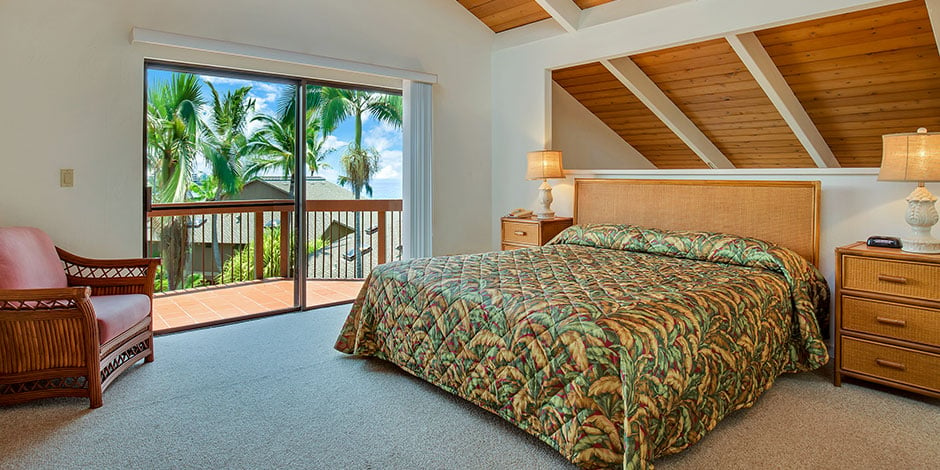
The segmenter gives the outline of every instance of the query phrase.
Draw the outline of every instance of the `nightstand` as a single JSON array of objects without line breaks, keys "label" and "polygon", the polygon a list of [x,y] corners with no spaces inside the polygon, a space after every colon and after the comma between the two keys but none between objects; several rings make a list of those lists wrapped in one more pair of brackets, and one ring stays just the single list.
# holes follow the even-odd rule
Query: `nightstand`
[{"label": "nightstand", "polygon": [[834,363],[835,367],[834,384],[840,386],[843,375],[940,398],[940,255],[928,255],[904,252],[898,249],[867,247],[863,241],[836,249],[836,326]]},{"label": "nightstand", "polygon": [[547,219],[502,217],[501,222],[502,233],[501,240],[501,250],[509,250],[542,246],[566,228],[573,224],[573,219],[569,217],[559,217]]}]

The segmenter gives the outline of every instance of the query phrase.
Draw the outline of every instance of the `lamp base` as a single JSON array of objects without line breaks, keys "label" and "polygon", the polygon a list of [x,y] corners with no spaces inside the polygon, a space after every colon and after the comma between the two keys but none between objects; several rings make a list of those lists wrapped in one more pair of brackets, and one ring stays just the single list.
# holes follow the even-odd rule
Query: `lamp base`
[{"label": "lamp base", "polygon": [[906,199],[908,206],[905,219],[910,226],[913,233],[913,237],[902,238],[902,251],[917,253],[933,254],[940,253],[940,241],[932,236],[931,231],[932,227],[940,220],[935,205],[937,198],[928,191],[922,182]]},{"label": "lamp base", "polygon": [[940,254],[940,239],[914,239],[902,238],[902,251],[914,253],[931,254]]},{"label": "lamp base", "polygon": [[543,180],[543,182],[540,186],[539,207],[535,213],[537,219],[549,219],[554,218],[555,214],[551,209],[551,203],[554,201],[551,193],[552,189],[547,180]]}]

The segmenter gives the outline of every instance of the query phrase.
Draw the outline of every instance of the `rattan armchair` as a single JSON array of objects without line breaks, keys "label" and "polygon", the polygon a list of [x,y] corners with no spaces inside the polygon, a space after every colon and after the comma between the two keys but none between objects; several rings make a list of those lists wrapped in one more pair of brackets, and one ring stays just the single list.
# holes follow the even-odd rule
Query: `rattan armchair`
[{"label": "rattan armchair", "polygon": [[[153,284],[159,259],[94,260],[77,256],[55,247],[48,240],[48,250],[40,239],[40,251],[54,251],[45,255],[58,258],[65,277],[66,287],[15,288],[0,289],[0,404],[11,404],[40,398],[68,396],[89,397],[91,409],[102,406],[102,394],[115,378],[140,359],[150,362],[154,361],[152,315]],[[48,237],[36,229],[0,228],[0,244],[5,235]],[[4,263],[4,252],[0,246],[0,276],[9,275],[11,262]],[[5,254],[35,251],[36,246],[31,245],[25,250],[7,248]],[[129,316],[120,309],[137,311]],[[98,316],[108,310],[108,319]],[[21,267],[25,266],[22,260],[14,260]],[[34,265],[28,264],[28,269],[35,271]]]}]

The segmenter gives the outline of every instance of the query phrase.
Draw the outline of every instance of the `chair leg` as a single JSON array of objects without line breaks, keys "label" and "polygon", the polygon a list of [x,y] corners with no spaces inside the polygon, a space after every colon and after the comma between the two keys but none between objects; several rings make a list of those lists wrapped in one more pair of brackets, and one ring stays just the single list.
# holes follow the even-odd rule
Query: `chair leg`
[{"label": "chair leg", "polygon": [[150,363],[154,361],[154,337],[152,331],[152,326],[151,328],[149,339],[149,354],[145,358],[145,363]]}]

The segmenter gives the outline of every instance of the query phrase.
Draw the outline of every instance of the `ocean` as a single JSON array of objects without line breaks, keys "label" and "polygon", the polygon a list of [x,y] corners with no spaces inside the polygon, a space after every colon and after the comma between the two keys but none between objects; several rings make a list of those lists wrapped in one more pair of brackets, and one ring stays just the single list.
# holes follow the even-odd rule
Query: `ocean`
[{"label": "ocean", "polygon": [[[371,199],[402,199],[402,183],[400,179],[377,179],[371,181],[369,185],[373,188],[373,192]],[[364,197],[368,197],[365,194]]]}]

